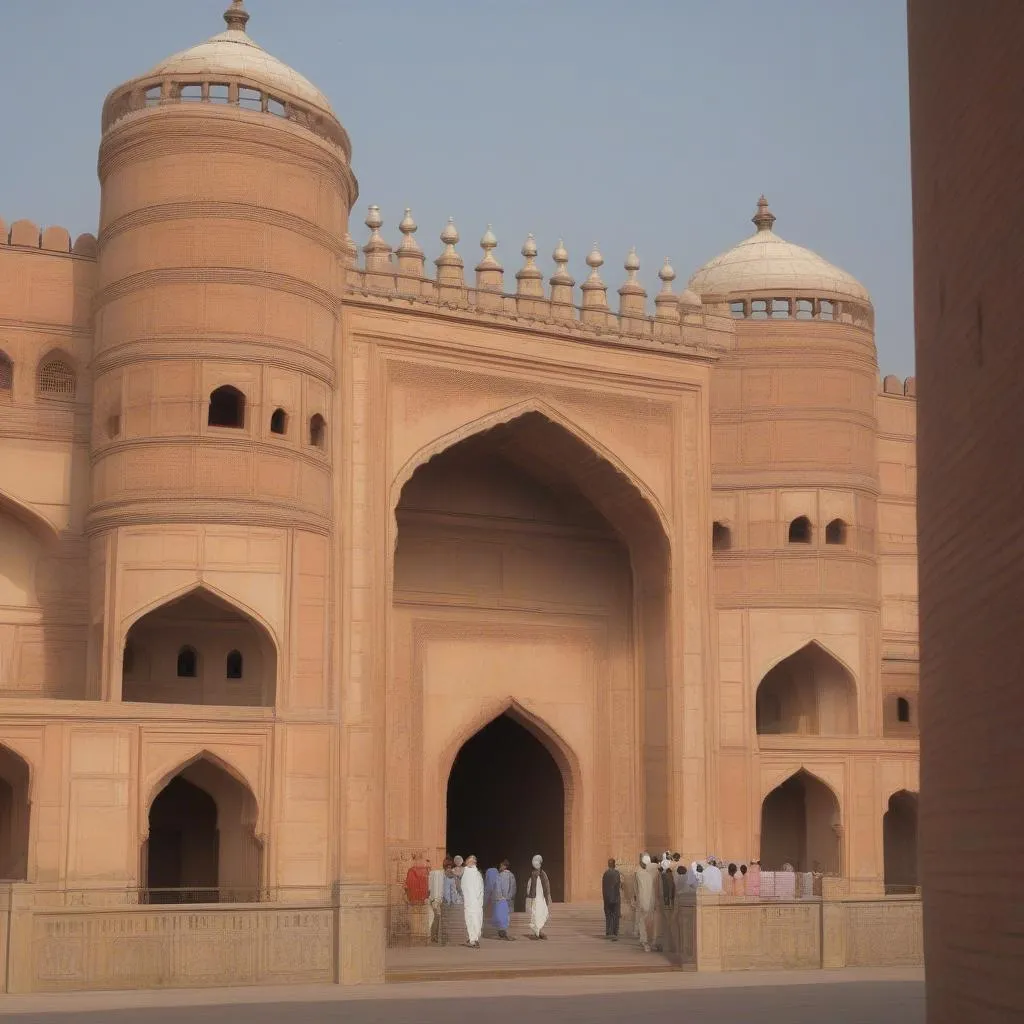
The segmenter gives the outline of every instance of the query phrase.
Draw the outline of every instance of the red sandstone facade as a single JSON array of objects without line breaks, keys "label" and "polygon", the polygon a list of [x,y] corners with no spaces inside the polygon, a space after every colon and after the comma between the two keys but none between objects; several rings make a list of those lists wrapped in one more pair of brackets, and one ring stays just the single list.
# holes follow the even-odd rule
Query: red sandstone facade
[{"label": "red sandstone facade", "polygon": [[344,946],[341,974],[351,981],[380,974],[385,883],[415,848],[441,853],[450,835],[445,788],[461,747],[491,720],[506,714],[542,745],[562,778],[561,830],[543,837],[566,899],[593,898],[607,856],[630,860],[645,846],[812,868],[866,888],[916,884],[917,659],[914,382],[878,377],[870,296],[852,277],[777,235],[766,203],[759,204],[752,237],[699,270],[681,293],[666,263],[652,314],[631,254],[617,303],[609,303],[596,249],[577,289],[560,243],[545,283],[531,238],[511,284],[487,232],[475,273],[467,274],[453,224],[429,273],[408,212],[394,250],[374,206],[361,260],[348,234],[357,191],[348,138],[322,93],[250,42],[239,3],[231,5],[228,31],[112,91],[104,107],[99,163],[102,200],[98,240],[20,221],[0,230],[1,461],[0,735],[5,873],[43,891],[142,892],[185,886],[241,901],[340,885],[342,927],[363,938]]},{"label": "red sandstone facade", "polygon": [[908,3],[917,357],[920,368],[922,666],[926,691],[922,706],[922,849],[929,1023],[934,1024],[1001,1024],[1024,1019],[1023,941],[1024,891],[1003,879],[1014,874],[1024,852],[1024,745],[1024,701],[1021,697],[1024,657],[1020,624],[1024,597],[1024,520],[1021,515],[1024,469],[1019,442],[1024,430],[1024,356],[1020,328],[1020,289],[1024,273],[1022,165],[1024,158],[1024,73],[1017,43],[1024,32],[1024,7],[1018,3],[963,4],[942,0]]}]

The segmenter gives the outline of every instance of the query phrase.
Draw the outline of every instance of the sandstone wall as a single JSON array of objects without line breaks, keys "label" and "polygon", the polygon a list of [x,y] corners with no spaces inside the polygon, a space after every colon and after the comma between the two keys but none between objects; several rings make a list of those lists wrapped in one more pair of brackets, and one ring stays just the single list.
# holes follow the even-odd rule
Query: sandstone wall
[{"label": "sandstone wall", "polygon": [[922,850],[929,1021],[934,1024],[1009,1022],[1024,1016],[1021,921],[1024,916],[1024,892],[1001,874],[1024,858],[1024,818],[1020,813],[1024,779],[1024,702],[1021,698],[1024,656],[1020,609],[1024,606],[1024,463],[1019,452],[1024,426],[1024,347],[1021,343],[1020,284],[1024,270],[1020,225],[1024,222],[1020,169],[1024,154],[1024,71],[1017,44],[1024,31],[1024,6],[997,2],[970,6],[950,0],[913,0],[908,4],[917,353],[919,394],[922,802]]}]

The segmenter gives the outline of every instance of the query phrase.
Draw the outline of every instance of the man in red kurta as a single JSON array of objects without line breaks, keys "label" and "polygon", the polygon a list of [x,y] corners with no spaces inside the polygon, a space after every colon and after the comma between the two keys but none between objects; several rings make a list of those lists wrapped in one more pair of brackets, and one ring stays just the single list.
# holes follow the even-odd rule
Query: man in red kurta
[{"label": "man in red kurta", "polygon": [[423,904],[427,902],[429,895],[429,870],[423,859],[422,854],[417,853],[414,858],[414,863],[408,870],[405,882],[405,888],[408,904]]}]

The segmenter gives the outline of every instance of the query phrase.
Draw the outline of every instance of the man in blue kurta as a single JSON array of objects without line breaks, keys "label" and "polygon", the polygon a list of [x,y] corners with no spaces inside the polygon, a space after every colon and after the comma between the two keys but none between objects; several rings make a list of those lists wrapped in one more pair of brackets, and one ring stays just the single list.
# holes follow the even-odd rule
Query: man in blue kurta
[{"label": "man in blue kurta", "polygon": [[516,893],[516,880],[510,869],[509,860],[503,860],[501,864],[493,892],[493,922],[498,931],[498,938],[508,941],[513,941],[508,934],[511,911]]}]

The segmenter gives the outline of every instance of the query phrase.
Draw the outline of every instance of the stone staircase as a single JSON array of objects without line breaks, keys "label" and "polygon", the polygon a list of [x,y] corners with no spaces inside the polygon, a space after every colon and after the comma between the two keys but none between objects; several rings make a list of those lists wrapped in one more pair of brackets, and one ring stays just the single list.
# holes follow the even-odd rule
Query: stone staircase
[{"label": "stone staircase", "polygon": [[662,972],[678,969],[664,955],[643,952],[631,933],[631,918],[621,924],[619,942],[605,940],[603,907],[598,903],[554,904],[545,931],[547,941],[530,940],[529,921],[525,913],[513,913],[509,930],[513,942],[499,941],[493,928],[485,927],[480,950],[457,946],[414,946],[389,950],[386,967],[387,981],[411,981],[529,977],[552,975],[597,975]]}]

